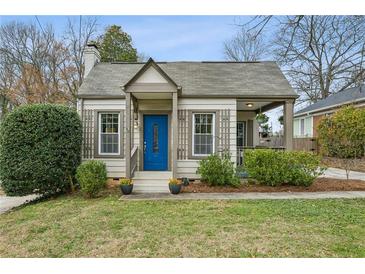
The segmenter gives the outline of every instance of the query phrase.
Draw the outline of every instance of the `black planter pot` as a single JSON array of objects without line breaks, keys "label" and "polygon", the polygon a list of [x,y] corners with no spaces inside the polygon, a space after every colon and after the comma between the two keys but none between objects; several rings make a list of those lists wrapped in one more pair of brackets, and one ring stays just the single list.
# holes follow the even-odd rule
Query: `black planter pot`
[{"label": "black planter pot", "polygon": [[131,194],[131,193],[133,189],[133,184],[129,184],[131,185],[120,185],[121,190],[124,195],[128,195]]},{"label": "black planter pot", "polygon": [[171,194],[175,194],[175,195],[180,193],[182,185],[180,184],[169,184],[169,189],[171,193]]}]

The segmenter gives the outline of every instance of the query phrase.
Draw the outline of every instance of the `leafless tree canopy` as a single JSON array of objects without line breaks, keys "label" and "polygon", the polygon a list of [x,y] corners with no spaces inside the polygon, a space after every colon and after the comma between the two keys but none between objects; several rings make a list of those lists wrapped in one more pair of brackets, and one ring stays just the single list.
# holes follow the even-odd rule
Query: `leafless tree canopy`
[{"label": "leafless tree canopy", "polygon": [[71,92],[73,97],[76,98],[78,88],[82,84],[83,80],[84,70],[84,65],[83,50],[88,43],[96,37],[97,29],[98,25],[98,21],[96,17],[86,17],[84,18],[80,16],[77,20],[68,19],[67,27],[64,36],[64,40],[67,46],[71,60],[76,70],[76,73],[72,74],[68,82],[69,88]]},{"label": "leafless tree canopy", "polygon": [[82,82],[83,72],[83,66],[82,51],[85,45],[95,32],[96,24],[96,20],[92,18],[88,18],[83,22],[74,23],[69,21],[66,33],[62,39],[58,39],[51,25],[43,26],[35,24],[27,24],[16,22],[9,23],[0,27],[0,94],[15,105],[31,103],[57,102],[61,103],[74,104],[76,97],[78,88]]},{"label": "leafless tree canopy", "polygon": [[263,39],[262,33],[251,32],[246,30],[245,28],[241,28],[232,39],[229,40],[224,43],[224,52],[226,59],[233,61],[256,61],[264,58],[268,51],[268,48]]},{"label": "leafless tree canopy", "polygon": [[363,59],[365,43],[365,17],[361,16],[303,16],[299,22],[297,18],[287,17],[285,23],[281,26],[275,42],[277,47],[275,54],[277,59],[281,64],[293,86],[304,95],[303,99],[313,102],[327,97],[332,93],[338,92],[360,83],[364,80],[364,64]]},{"label": "leafless tree canopy", "polygon": [[365,33],[365,16],[305,16],[304,15],[279,17],[275,16],[259,16],[253,17],[247,24],[237,24],[255,35],[261,35],[266,28],[270,25],[270,29],[275,32],[273,44],[275,49],[272,56],[277,60],[291,84],[301,95],[299,102],[316,102],[317,100],[325,98],[331,94],[341,91],[349,87],[356,86],[364,82],[364,63]]}]

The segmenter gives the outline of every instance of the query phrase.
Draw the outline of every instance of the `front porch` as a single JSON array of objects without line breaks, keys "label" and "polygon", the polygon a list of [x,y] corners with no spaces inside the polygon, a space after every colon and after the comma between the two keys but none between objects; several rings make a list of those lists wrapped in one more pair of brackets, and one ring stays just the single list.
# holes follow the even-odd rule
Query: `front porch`
[{"label": "front porch", "polygon": [[[243,161],[244,149],[263,149],[265,148],[279,150],[293,150],[293,116],[294,100],[289,99],[285,100],[277,98],[263,98],[259,99],[237,99],[237,150],[236,165],[242,165]],[[260,125],[256,120],[256,115],[260,113],[264,113],[278,108],[283,108],[283,131],[277,136],[273,136],[269,138],[260,137],[259,130]]]},{"label": "front porch", "polygon": [[[292,149],[293,143],[292,125],[293,117],[293,100],[273,99],[230,99],[230,108],[222,104],[222,109],[216,109],[217,102],[212,99],[208,106],[200,106],[204,109],[188,109],[193,107],[185,107],[187,99],[179,97],[177,92],[163,93],[156,92],[153,96],[135,92],[126,92],[126,98],[125,151],[126,177],[138,180],[163,179],[166,186],[168,178],[179,178],[184,177],[197,178],[196,171],[199,161],[203,156],[196,157],[192,153],[192,137],[193,133],[192,121],[194,113],[214,113],[214,123],[215,129],[213,133],[215,153],[230,153],[234,162],[238,165],[242,165],[242,151],[246,148],[262,148],[258,134],[258,124],[255,118],[257,113],[265,112],[278,107],[284,107],[284,128],[283,143],[272,147],[276,149]],[[146,153],[151,152],[153,145],[158,146],[157,150],[166,145],[167,151],[167,164],[165,169],[146,169]],[[159,138],[162,132],[155,128],[146,129],[145,118],[151,116],[161,116],[166,115],[168,123],[163,144]],[[145,139],[147,130],[157,130],[151,138],[158,138],[155,140],[149,141]],[[154,173],[164,173],[165,178],[157,178]],[[189,99],[189,105],[194,100],[198,100],[197,103],[202,102],[197,99]]]}]

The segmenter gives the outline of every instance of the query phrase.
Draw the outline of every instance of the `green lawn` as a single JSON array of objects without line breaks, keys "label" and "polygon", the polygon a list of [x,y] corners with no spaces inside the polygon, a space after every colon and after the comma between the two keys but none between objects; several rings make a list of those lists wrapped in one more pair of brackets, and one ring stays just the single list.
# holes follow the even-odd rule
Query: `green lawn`
[{"label": "green lawn", "polygon": [[365,257],[365,199],[345,200],[328,200],[216,201],[119,201],[116,195],[90,200],[86,200],[76,194],[27,206],[12,212],[0,215],[0,257],[7,257]]}]

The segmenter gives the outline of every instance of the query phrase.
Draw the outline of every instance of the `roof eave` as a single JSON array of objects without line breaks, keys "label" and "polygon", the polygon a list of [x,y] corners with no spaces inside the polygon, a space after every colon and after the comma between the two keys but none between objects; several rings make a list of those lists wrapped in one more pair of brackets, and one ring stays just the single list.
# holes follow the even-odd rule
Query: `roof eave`
[{"label": "roof eave", "polygon": [[294,113],[294,118],[304,116],[313,115],[320,112],[326,111],[340,107],[344,105],[353,104],[359,104],[363,102],[365,102],[365,98],[361,98],[356,100],[350,101],[346,101],[341,103],[328,106],[307,111],[302,112]]}]

